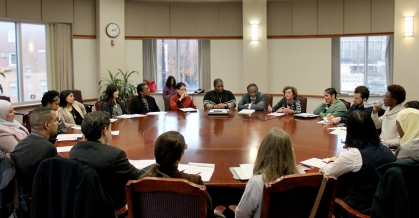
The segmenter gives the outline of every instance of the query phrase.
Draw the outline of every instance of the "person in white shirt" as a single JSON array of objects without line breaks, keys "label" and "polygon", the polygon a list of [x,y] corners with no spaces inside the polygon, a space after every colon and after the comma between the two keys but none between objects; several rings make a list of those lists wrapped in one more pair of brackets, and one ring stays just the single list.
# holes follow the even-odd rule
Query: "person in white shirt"
[{"label": "person in white shirt", "polygon": [[403,109],[402,103],[406,100],[406,91],[402,86],[398,85],[390,85],[387,87],[387,91],[383,99],[383,105],[389,107],[381,117],[378,116],[378,110],[381,108],[382,104],[377,104],[379,105],[373,107],[373,111],[371,115],[375,125],[376,129],[381,129],[380,139],[381,139],[383,144],[391,148],[398,148],[400,145],[400,138],[396,128],[396,121],[398,113]]},{"label": "person in white shirt", "polygon": [[265,136],[259,148],[253,171],[253,175],[247,184],[243,195],[236,209],[235,214],[236,218],[245,217],[260,217],[263,189],[264,183],[273,181],[280,178],[281,176],[293,174],[304,174],[305,172],[295,164],[295,159],[291,142],[287,133],[281,129],[273,128]]}]

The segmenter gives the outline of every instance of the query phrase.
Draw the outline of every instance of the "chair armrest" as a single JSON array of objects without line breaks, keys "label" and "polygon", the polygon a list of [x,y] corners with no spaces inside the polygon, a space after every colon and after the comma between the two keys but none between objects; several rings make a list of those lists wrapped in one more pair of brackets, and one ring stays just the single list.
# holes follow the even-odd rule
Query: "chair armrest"
[{"label": "chair armrest", "polygon": [[229,208],[231,210],[234,212],[235,212],[237,205],[230,205]]},{"label": "chair armrest", "polygon": [[[333,210],[340,211],[341,214],[346,214],[350,216],[348,217],[355,218],[369,218],[370,216],[363,214],[357,211],[348,205],[343,201],[337,198],[335,200],[335,209]],[[337,215],[336,216],[337,218]]]}]

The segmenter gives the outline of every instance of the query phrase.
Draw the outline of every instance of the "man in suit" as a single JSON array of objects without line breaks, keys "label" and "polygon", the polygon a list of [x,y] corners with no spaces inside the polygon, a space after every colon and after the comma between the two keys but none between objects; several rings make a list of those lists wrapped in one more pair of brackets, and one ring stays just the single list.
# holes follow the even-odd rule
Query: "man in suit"
[{"label": "man in suit", "polygon": [[256,84],[252,83],[247,86],[247,93],[243,94],[243,96],[238,105],[238,109],[240,110],[245,109],[251,109],[263,111],[265,108],[265,95],[260,92],[258,92],[258,88]]},{"label": "man in suit", "polygon": [[95,111],[86,115],[81,125],[81,129],[87,141],[78,142],[70,151],[70,159],[76,160],[84,163],[95,169],[99,176],[101,185],[114,201],[114,206],[117,211],[125,207],[126,203],[125,196],[125,184],[130,180],[135,180],[145,172],[134,167],[127,159],[125,151],[107,144],[112,139],[111,130],[111,124],[108,111]]}]

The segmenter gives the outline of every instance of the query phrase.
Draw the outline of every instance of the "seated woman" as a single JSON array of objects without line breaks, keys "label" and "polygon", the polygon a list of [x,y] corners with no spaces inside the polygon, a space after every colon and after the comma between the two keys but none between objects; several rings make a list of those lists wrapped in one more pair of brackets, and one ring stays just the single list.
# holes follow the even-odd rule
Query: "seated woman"
[{"label": "seated woman", "polygon": [[411,158],[409,157],[419,158],[419,127],[418,123],[419,119],[419,110],[412,108],[407,108],[402,110],[398,113],[398,117],[396,121],[397,130],[401,138],[400,143],[401,147],[397,150],[395,154],[397,159],[404,158]]},{"label": "seated woman", "polygon": [[62,116],[60,112],[58,112],[60,101],[59,93],[58,92],[54,90],[50,90],[50,91],[45,92],[42,98],[41,103],[43,107],[47,107],[50,108],[56,112],[58,120],[58,134],[67,132],[70,128],[66,127],[66,126],[63,120]]},{"label": "seated woman", "polygon": [[103,110],[108,112],[109,113],[111,118],[114,118],[123,114],[129,114],[128,110],[126,108],[124,103],[120,101],[118,101],[119,93],[118,88],[115,84],[111,84],[107,86],[106,93],[106,97],[104,101],[105,101],[103,105]]},{"label": "seated woman", "polygon": [[177,94],[172,96],[170,100],[170,110],[173,111],[177,111],[177,109],[182,108],[192,108],[196,109],[197,108],[194,103],[191,97],[187,95],[186,89],[186,85],[182,82],[179,82],[176,86]]},{"label": "seated woman", "polygon": [[11,153],[20,140],[27,137],[29,134],[28,130],[17,121],[15,119],[15,112],[11,103],[5,100],[0,100],[0,142],[1,140],[0,146],[0,150],[1,150],[7,153]]},{"label": "seated woman", "polygon": [[[183,173],[178,170],[178,165],[182,158],[185,151],[187,147],[183,136],[179,132],[173,131],[169,131],[160,135],[157,139],[154,146],[154,152],[156,163],[149,168],[140,178],[147,177],[154,177],[177,178],[182,178],[199,185],[204,185],[200,175],[196,175]],[[212,200],[208,192],[206,192],[207,210],[207,217],[213,217]]]},{"label": "seated woman", "polygon": [[324,91],[324,102],[317,107],[314,111],[313,114],[319,115],[323,118],[329,114],[338,117],[342,116],[347,110],[345,104],[340,100],[336,98],[337,94],[337,91],[333,88],[329,88]]},{"label": "seated woman", "polygon": [[144,83],[140,83],[137,87],[137,90],[138,96],[132,99],[132,101],[130,105],[129,112],[132,114],[138,114],[152,112],[156,112],[160,111],[160,110],[156,103],[155,99],[151,96],[150,95],[150,90],[148,86]]},{"label": "seated woman", "polygon": [[296,88],[291,86],[287,86],[283,88],[283,92],[284,96],[274,107],[268,106],[268,111],[271,112],[280,112],[290,114],[297,114],[301,113],[301,106],[300,102],[297,97],[298,93]]},{"label": "seated woman", "polygon": [[253,171],[253,175],[247,184],[244,192],[235,212],[236,218],[245,217],[260,217],[262,202],[263,187],[266,182],[270,182],[279,178],[284,175],[299,174],[304,174],[305,172],[295,164],[295,159],[291,142],[289,137],[286,132],[277,128],[273,128],[265,136],[259,148]]},{"label": "seated woman", "polygon": [[221,79],[218,78],[213,81],[214,89],[206,93],[203,100],[203,105],[204,109],[234,109],[236,106],[236,100],[234,96],[231,91],[225,90],[224,89],[223,82]]},{"label": "seated woman", "polygon": [[86,112],[85,108],[83,104],[79,102],[74,100],[74,96],[71,90],[65,90],[60,92],[60,107],[58,111],[62,116],[64,122],[67,127],[78,126],[76,125],[81,125],[82,122],[86,113]]},{"label": "seated woman", "polygon": [[374,195],[379,182],[379,178],[375,169],[385,164],[395,161],[395,157],[389,148],[381,143],[373,121],[371,117],[367,112],[360,110],[356,110],[349,114],[347,118],[347,133],[345,145],[350,149],[337,157],[332,158],[334,161],[321,168],[320,171],[327,175],[338,177],[339,183],[337,197],[341,199],[350,206],[361,213],[369,215]]},{"label": "seated woman", "polygon": [[166,83],[163,89],[163,99],[168,95],[170,94],[175,95],[177,92],[175,87],[176,85],[176,81],[174,77],[173,76],[169,76],[166,81]]}]

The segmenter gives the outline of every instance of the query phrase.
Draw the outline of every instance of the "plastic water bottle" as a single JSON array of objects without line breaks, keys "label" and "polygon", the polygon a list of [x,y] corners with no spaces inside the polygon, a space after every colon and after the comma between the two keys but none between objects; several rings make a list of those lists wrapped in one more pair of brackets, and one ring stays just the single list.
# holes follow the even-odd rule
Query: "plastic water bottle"
[{"label": "plastic water bottle", "polygon": [[377,100],[373,100],[375,101],[364,102],[364,106],[365,108],[370,107],[378,106],[383,103],[381,102],[383,101]]}]

